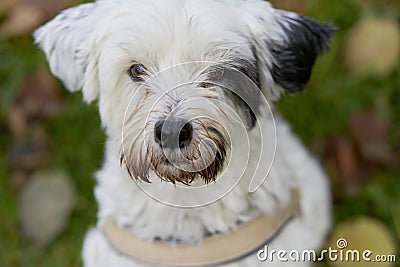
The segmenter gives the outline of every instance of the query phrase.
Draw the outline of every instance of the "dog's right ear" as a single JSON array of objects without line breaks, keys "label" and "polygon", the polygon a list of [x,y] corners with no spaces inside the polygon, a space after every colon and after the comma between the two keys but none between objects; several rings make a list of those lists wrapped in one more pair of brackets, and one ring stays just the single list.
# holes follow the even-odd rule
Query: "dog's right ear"
[{"label": "dog's right ear", "polygon": [[35,41],[45,53],[51,70],[54,75],[61,79],[65,86],[70,91],[75,91],[82,90],[85,101],[90,102],[94,100],[98,97],[98,88],[96,60],[95,43],[91,36],[97,23],[95,14],[96,4],[95,3],[85,4],[65,10],[49,22],[34,32]]},{"label": "dog's right ear", "polygon": [[321,23],[295,13],[273,8],[271,4],[267,1],[255,0],[257,1],[242,1],[241,11],[247,24],[249,31],[249,38],[254,48],[258,63],[262,92],[271,100],[275,100],[284,92],[294,92],[301,91],[310,78],[312,70],[317,58],[320,54],[328,49],[330,37],[336,30],[335,26],[330,23]]}]

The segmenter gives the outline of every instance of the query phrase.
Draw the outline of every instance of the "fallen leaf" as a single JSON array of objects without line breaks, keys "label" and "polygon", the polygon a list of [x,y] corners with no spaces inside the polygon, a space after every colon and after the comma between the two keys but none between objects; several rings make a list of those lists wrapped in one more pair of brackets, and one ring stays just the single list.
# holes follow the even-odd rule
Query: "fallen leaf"
[{"label": "fallen leaf", "polygon": [[55,14],[71,5],[71,1],[69,0],[20,0],[20,3],[32,5],[36,7],[42,11],[46,16],[47,17],[55,15]]},{"label": "fallen leaf", "polygon": [[22,141],[24,140],[27,134],[27,123],[26,119],[25,114],[22,108],[17,106],[14,106],[9,110],[8,115],[8,126],[13,137],[17,142]]},{"label": "fallen leaf", "polygon": [[387,165],[394,163],[394,158],[390,150],[388,143],[389,125],[388,121],[381,118],[371,112],[358,112],[351,115],[348,120],[349,129],[364,158],[369,161]]},{"label": "fallen leaf", "polygon": [[21,82],[18,93],[16,105],[23,110],[24,113],[27,118],[50,118],[55,116],[59,113],[63,106],[64,102],[60,92],[60,90],[53,76],[46,70],[38,70]]},{"label": "fallen leaf", "polygon": [[55,15],[60,11],[66,8],[71,4],[71,0],[18,0],[1,0],[6,1],[0,4],[0,13],[3,9],[9,13],[4,23],[0,27],[0,37],[11,37],[29,34],[35,29],[45,22],[49,18]]},{"label": "fallen leaf", "polygon": [[6,13],[10,9],[17,3],[17,0],[1,0],[0,3],[0,15],[2,15]]},{"label": "fallen leaf", "polygon": [[305,14],[307,5],[307,1],[301,0],[272,0],[270,1],[273,5],[273,6],[277,8],[286,10],[296,12],[296,13]]},{"label": "fallen leaf", "polygon": [[18,192],[25,184],[28,180],[28,176],[29,178],[28,172],[24,170],[19,169],[12,172],[11,177],[9,181],[9,185],[10,189],[14,192]]},{"label": "fallen leaf", "polygon": [[48,140],[46,130],[38,126],[30,130],[30,135],[24,136],[26,137],[18,142],[14,142],[11,146],[9,150],[8,156],[9,162],[11,166],[14,170],[32,170],[42,165],[47,161],[48,157]]},{"label": "fallen leaf", "polygon": [[40,9],[34,5],[22,3],[17,3],[10,11],[4,23],[0,27],[0,37],[12,37],[31,33],[34,29],[38,27],[45,19],[45,13]]},{"label": "fallen leaf", "polygon": [[327,168],[329,170],[332,177],[337,179],[338,182],[347,194],[352,195],[358,192],[360,185],[362,181],[359,170],[360,170],[360,163],[356,155],[352,144],[347,138],[340,136],[332,136],[327,139],[325,144],[324,161]]},{"label": "fallen leaf", "polygon": [[382,10],[382,9],[386,11],[386,12],[390,11],[394,13],[400,8],[399,1],[397,0],[358,0],[356,1],[360,6],[360,8],[369,9]]}]

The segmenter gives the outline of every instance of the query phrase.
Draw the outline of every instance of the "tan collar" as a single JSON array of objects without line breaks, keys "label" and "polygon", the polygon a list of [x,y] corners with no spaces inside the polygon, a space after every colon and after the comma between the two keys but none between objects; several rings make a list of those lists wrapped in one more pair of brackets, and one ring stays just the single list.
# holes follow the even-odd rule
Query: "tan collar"
[{"label": "tan collar", "polygon": [[299,192],[293,189],[290,202],[284,207],[272,216],[264,213],[258,216],[252,220],[239,226],[236,230],[223,234],[218,234],[207,237],[200,243],[191,245],[185,244],[173,246],[157,241],[151,242],[138,237],[128,230],[118,226],[116,222],[110,218],[106,219],[103,225],[103,232],[110,243],[115,249],[124,254],[140,261],[158,265],[177,266],[198,266],[219,265],[238,260],[243,258],[255,252],[261,247],[270,242],[277,236],[287,223],[295,217],[300,215],[299,204]]}]

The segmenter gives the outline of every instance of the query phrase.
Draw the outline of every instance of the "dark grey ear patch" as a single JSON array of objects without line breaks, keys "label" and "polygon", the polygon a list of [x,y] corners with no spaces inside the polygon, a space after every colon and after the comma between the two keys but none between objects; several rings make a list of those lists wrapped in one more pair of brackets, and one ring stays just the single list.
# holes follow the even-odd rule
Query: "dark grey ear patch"
[{"label": "dark grey ear patch", "polygon": [[275,60],[271,72],[275,83],[290,92],[296,92],[302,90],[304,86],[310,78],[312,69],[318,55],[328,48],[328,42],[331,36],[337,29],[330,23],[323,24],[302,16],[287,15],[282,10],[282,17],[284,20],[281,24],[282,29],[286,32],[287,39],[282,42],[272,41],[268,41],[268,45]]}]

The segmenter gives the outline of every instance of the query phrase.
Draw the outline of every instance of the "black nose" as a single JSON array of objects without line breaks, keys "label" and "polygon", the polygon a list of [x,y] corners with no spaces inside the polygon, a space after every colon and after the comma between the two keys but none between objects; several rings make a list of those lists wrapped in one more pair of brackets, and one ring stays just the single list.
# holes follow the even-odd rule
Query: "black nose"
[{"label": "black nose", "polygon": [[158,121],[155,125],[154,132],[154,137],[156,142],[163,148],[167,147],[174,148],[182,148],[188,145],[192,138],[193,130],[192,124],[187,121],[182,119],[170,118],[170,119]]}]

